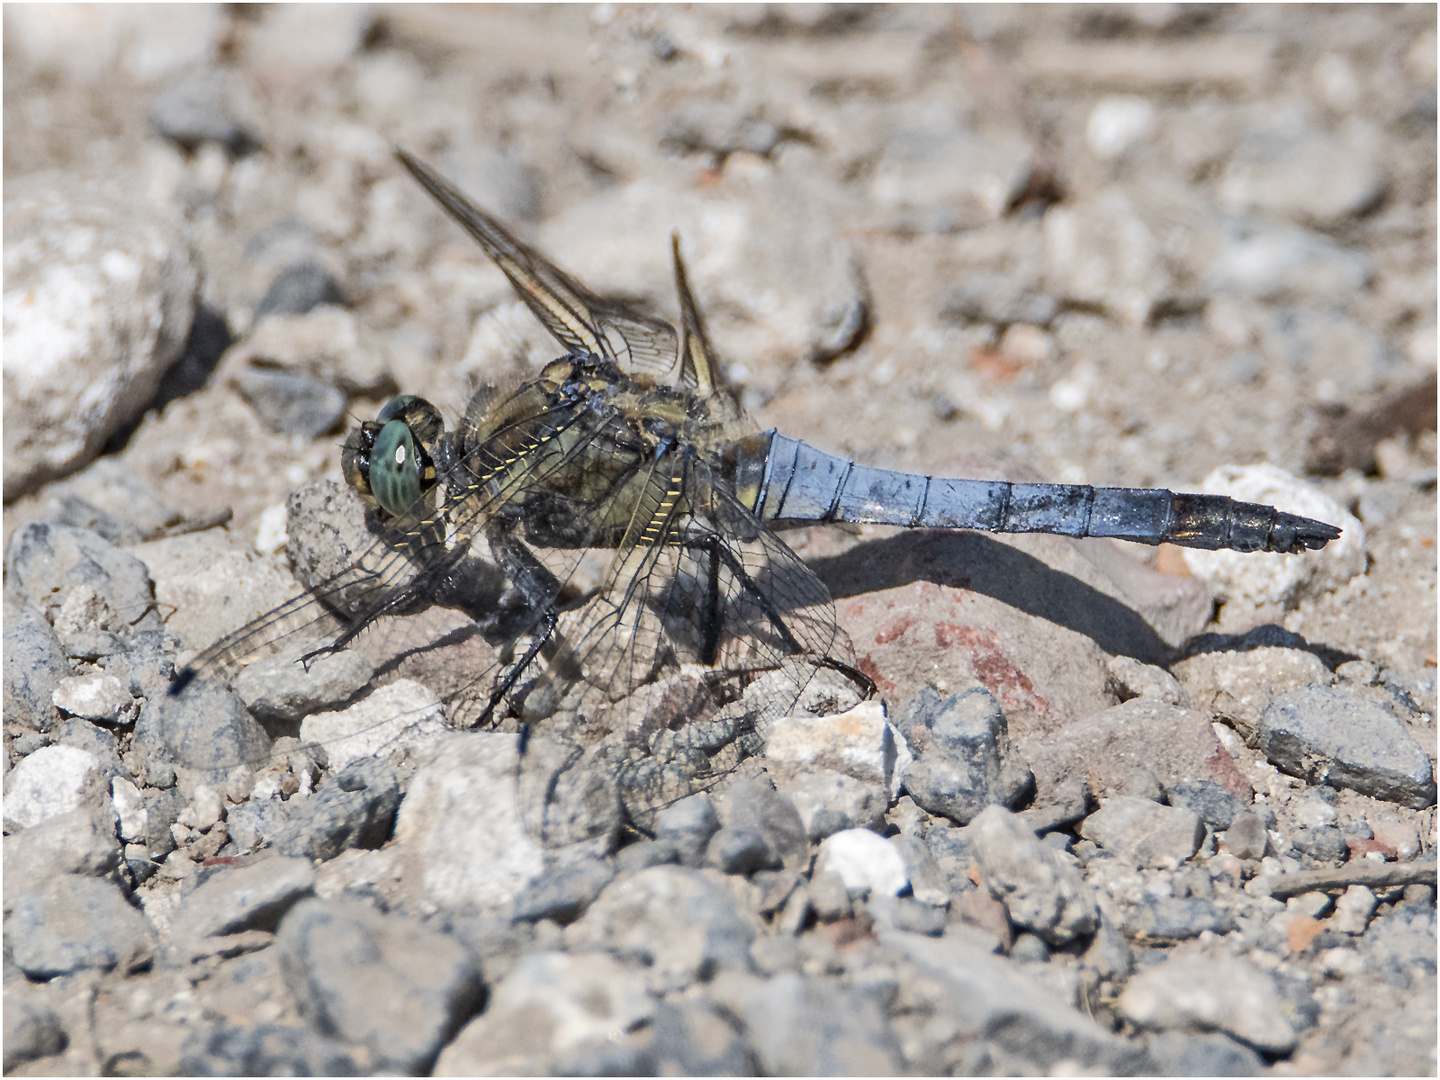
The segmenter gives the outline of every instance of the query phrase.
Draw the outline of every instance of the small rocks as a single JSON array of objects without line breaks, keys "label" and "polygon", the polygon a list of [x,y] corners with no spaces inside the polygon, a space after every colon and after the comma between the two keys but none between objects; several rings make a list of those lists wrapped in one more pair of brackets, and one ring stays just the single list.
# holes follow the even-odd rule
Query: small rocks
[{"label": "small rocks", "polygon": [[1237,924],[1230,915],[1210,901],[1196,897],[1158,897],[1148,895],[1142,898],[1126,921],[1125,928],[1133,936],[1141,940],[1158,942],[1184,940],[1197,937],[1203,933],[1224,934],[1234,930]]},{"label": "small rocks", "polygon": [[436,1076],[543,1074],[551,1072],[555,1056],[573,1054],[584,1048],[611,1044],[649,1019],[657,1008],[640,975],[604,952],[535,952],[528,955],[491,989],[485,1013],[469,1022],[443,1051],[433,1069]]},{"label": "small rocks", "polygon": [[712,871],[697,871],[671,866],[655,866],[612,881],[579,919],[566,929],[565,943],[573,952],[605,947],[621,958],[644,964],[650,985],[662,993],[711,978],[721,970],[747,970],[756,928]]},{"label": "small rocks", "polygon": [[66,874],[54,877],[34,891],[17,896],[4,925],[5,937],[15,964],[32,979],[45,980],[87,969],[131,971],[150,961],[155,948],[155,932],[143,914],[131,907],[118,887],[108,881]]},{"label": "small rocks", "polygon": [[1204,826],[1195,812],[1181,808],[1163,806],[1135,796],[1118,796],[1104,801],[1100,809],[1085,819],[1080,828],[1081,835],[1103,848],[1133,861],[1137,866],[1173,869],[1196,853],[1204,836]]},{"label": "small rocks", "polygon": [[1153,1029],[1195,1032],[1221,1031],[1265,1054],[1285,1054],[1296,1044],[1295,1032],[1285,1018],[1281,999],[1272,977],[1241,959],[1181,954],[1136,974],[1117,1002],[1122,1013],[1135,1024]]},{"label": "small rocks", "polygon": [[990,692],[980,689],[943,699],[928,687],[916,697],[898,723],[916,759],[904,773],[904,786],[914,800],[930,812],[946,816],[965,825],[988,805],[1015,806],[1034,789],[1034,776],[1010,743],[1005,715]]},{"label": "small rocks", "polygon": [[821,843],[815,866],[815,875],[835,874],[852,896],[896,896],[910,885],[904,860],[896,846],[877,834],[864,829],[849,829],[831,835]]},{"label": "small rocks", "polygon": [[184,1045],[177,1072],[197,1076],[252,1076],[283,1075],[288,1071],[298,1075],[323,1076],[354,1076],[363,1074],[362,1063],[345,1044],[307,1028],[261,1023],[245,1026],[222,1022],[198,1027]]},{"label": "small rocks", "polygon": [[999,807],[989,807],[968,828],[986,885],[992,896],[1004,903],[1012,922],[1033,932],[1052,945],[1063,945],[1094,932],[1098,919],[1093,893],[1083,881],[1075,864],[1040,841],[1016,816]]},{"label": "small rocks", "polygon": [[1223,467],[1212,472],[1200,485],[1203,492],[1226,495],[1242,501],[1272,505],[1285,511],[1338,525],[1343,535],[1321,551],[1298,555],[1271,553],[1261,554],[1183,549],[1183,556],[1192,573],[1208,582],[1217,594],[1230,602],[1254,605],[1292,603],[1303,596],[1319,596],[1344,584],[1365,570],[1365,528],[1326,495],[1273,465],[1256,465],[1244,467]]},{"label": "small rocks", "polygon": [[378,848],[391,837],[401,796],[398,778],[393,768],[379,760],[365,759],[353,763],[339,772],[332,772],[323,786],[313,795],[292,808],[285,824],[273,838],[274,847],[282,854],[327,861],[350,847]]},{"label": "small rocks", "polygon": [[481,998],[481,982],[464,949],[454,939],[425,928],[418,920],[382,914],[363,904],[309,899],[296,906],[281,924],[276,944],[287,983],[303,1015],[320,1030],[368,1047],[383,1070],[414,1074],[427,1071],[446,1042],[473,1013]]},{"label": "small rocks", "polygon": [[1333,787],[1353,789],[1377,798],[1421,810],[1435,803],[1436,787],[1430,760],[1403,723],[1381,707],[1349,693],[1316,684],[1276,697],[1261,717],[1258,732],[1260,750],[1282,771]]},{"label": "small rocks", "polygon": [[760,869],[773,869],[782,866],[795,869],[803,865],[809,854],[807,830],[793,804],[763,779],[742,778],[729,787],[721,812],[722,828],[712,836],[706,850],[706,862],[728,873],[747,874]]}]

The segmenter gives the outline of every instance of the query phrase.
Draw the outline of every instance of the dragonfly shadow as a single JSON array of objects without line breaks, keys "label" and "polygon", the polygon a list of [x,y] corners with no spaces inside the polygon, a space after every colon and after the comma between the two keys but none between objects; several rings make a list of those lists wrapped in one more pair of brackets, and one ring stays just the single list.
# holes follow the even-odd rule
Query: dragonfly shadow
[{"label": "dragonfly shadow", "polygon": [[836,600],[922,581],[972,591],[1086,636],[1110,654],[1130,656],[1147,664],[1165,665],[1174,658],[1174,651],[1140,614],[1112,596],[1020,550],[977,533],[919,530],[860,545],[840,555],[809,562]]}]

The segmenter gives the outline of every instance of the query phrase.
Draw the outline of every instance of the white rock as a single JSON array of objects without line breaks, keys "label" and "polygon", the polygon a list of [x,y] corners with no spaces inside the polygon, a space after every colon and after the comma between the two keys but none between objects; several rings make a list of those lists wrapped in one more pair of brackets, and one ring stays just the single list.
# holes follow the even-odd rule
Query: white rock
[{"label": "white rock", "polygon": [[7,827],[25,828],[79,807],[86,783],[91,773],[101,769],[99,758],[88,751],[65,745],[52,745],[39,748],[19,762],[6,778],[2,812]]},{"label": "white rock", "polygon": [[64,679],[52,695],[55,706],[68,714],[100,723],[119,725],[133,721],[138,716],[139,705],[121,681],[113,675],[103,672],[94,672]]},{"label": "white rock", "polygon": [[48,478],[78,469],[96,455],[108,437],[139,414],[152,399],[162,375],[178,356],[192,319],[197,278],[179,220],[135,201],[134,193],[101,183],[84,183],[55,174],[34,174],[7,184],[5,207],[4,286],[4,487],[9,499]]},{"label": "white rock", "polygon": [[901,769],[897,767],[902,755],[908,757],[910,749],[887,720],[883,702],[870,699],[841,714],[819,717],[797,716],[784,717],[774,723],[766,739],[767,766],[779,780],[818,769],[827,769],[886,789],[892,801],[896,797]]},{"label": "white rock", "polygon": [[1378,903],[1378,899],[1372,890],[1363,885],[1353,884],[1337,899],[1335,913],[1330,921],[1332,926],[1340,932],[1352,935],[1363,934]]},{"label": "white rock", "polygon": [[1281,1002],[1271,976],[1248,963],[1234,958],[1187,955],[1174,957],[1138,973],[1117,1001],[1122,1014],[1139,1026],[1157,1029],[1179,1029],[1200,1032],[1220,1030],[1272,1056],[1286,1053],[1295,1046],[1295,1033],[1282,1013]]},{"label": "white rock", "polygon": [[148,831],[148,813],[143,796],[138,788],[128,779],[118,776],[111,779],[111,797],[119,822],[119,836],[129,843],[145,843]]},{"label": "white rock", "polygon": [[850,894],[898,895],[909,883],[907,868],[898,848],[876,833],[863,829],[850,829],[833,834],[821,844],[815,867],[815,873],[832,872],[839,876]]},{"label": "white rock", "polygon": [[1191,573],[1205,580],[1216,594],[1229,602],[1256,605],[1271,603],[1288,604],[1306,596],[1320,596],[1339,587],[1366,570],[1365,533],[1363,525],[1322,492],[1274,465],[1260,464],[1248,466],[1224,466],[1211,473],[1200,486],[1203,492],[1226,495],[1245,502],[1268,504],[1288,512],[1327,522],[1342,528],[1342,535],[1322,549],[1301,554],[1253,553],[1183,549],[1183,557]]},{"label": "white rock", "polygon": [[313,714],[302,722],[300,733],[302,741],[319,743],[325,748],[332,770],[338,770],[359,759],[378,756],[383,757],[399,750],[415,747],[448,730],[438,698],[428,688],[413,680],[401,679],[376,691],[347,709]]},{"label": "white rock", "polygon": [[1104,98],[1091,110],[1087,123],[1086,136],[1087,145],[1096,156],[1105,159],[1120,157],[1146,136],[1153,128],[1155,113],[1153,105],[1144,98],[1118,95]]},{"label": "white rock", "polygon": [[483,732],[467,734],[454,733],[437,745],[434,758],[414,774],[397,819],[395,846],[401,850],[410,876],[430,899],[446,905],[473,904],[492,907],[508,903],[544,868],[544,850],[527,833],[519,805],[517,775],[519,760],[516,735]]}]

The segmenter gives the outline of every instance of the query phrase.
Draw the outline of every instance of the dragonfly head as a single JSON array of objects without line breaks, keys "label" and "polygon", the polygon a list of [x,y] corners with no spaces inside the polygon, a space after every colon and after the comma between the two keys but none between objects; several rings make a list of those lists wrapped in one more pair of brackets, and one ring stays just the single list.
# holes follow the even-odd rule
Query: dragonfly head
[{"label": "dragonfly head", "polygon": [[375,421],[364,421],[348,435],[342,455],[342,468],[347,482],[370,502],[392,516],[398,516],[409,510],[435,485],[437,477],[436,456],[444,425],[438,410],[428,401],[411,394],[391,399],[383,408]]}]

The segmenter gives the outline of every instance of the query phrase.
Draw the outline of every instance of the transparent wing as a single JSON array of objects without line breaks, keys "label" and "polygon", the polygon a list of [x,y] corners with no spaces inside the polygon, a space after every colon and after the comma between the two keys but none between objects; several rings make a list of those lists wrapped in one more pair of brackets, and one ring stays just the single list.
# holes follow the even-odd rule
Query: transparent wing
[{"label": "transparent wing", "polygon": [[666,322],[637,313],[600,298],[508,232],[498,221],[474,205],[467,197],[428,166],[403,150],[395,151],[399,160],[443,208],[463,226],[503,271],[521,297],[551,333],[571,353],[587,353],[614,361],[622,371],[665,382],[675,377],[679,342],[674,328]]},{"label": "transparent wing", "polygon": [[604,770],[615,779],[629,820],[646,829],[658,809],[721,780],[745,758],[760,751],[771,723],[791,711],[817,667],[825,662],[837,634],[829,592],[802,561],[713,479],[706,465],[680,455],[663,458],[652,469],[623,544],[617,550],[597,592],[583,608],[562,619],[555,650],[548,657],[536,691],[549,715],[536,720],[539,731],[576,747],[559,773],[533,769],[521,805],[537,831],[552,842],[572,843],[578,820],[550,794],[577,785],[563,782],[573,770]]}]

